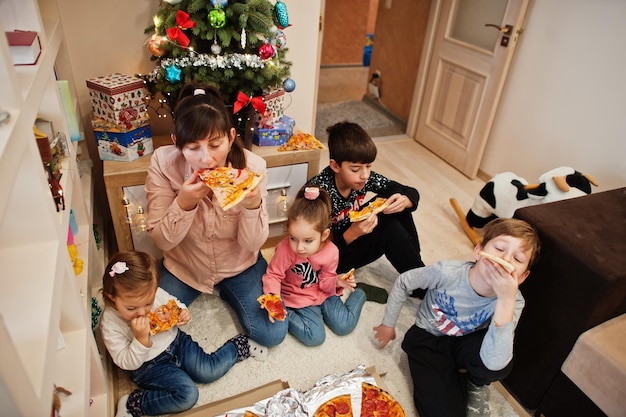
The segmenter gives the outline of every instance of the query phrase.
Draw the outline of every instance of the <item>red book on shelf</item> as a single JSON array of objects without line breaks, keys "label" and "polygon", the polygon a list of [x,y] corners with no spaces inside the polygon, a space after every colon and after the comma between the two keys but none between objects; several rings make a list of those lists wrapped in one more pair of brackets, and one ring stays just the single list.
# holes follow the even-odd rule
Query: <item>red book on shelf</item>
[{"label": "red book on shelf", "polygon": [[10,32],[5,32],[8,41],[9,47],[14,65],[32,65],[36,64],[41,52],[41,47],[39,38],[37,32],[31,31],[21,31],[17,30]]}]

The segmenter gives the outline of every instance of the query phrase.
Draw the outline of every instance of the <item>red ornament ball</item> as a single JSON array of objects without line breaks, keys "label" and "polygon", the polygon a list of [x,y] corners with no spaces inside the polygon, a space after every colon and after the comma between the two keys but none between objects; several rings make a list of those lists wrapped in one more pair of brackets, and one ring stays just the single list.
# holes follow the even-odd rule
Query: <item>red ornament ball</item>
[{"label": "red ornament ball", "polygon": [[147,46],[149,51],[153,56],[157,57],[161,57],[167,53],[167,49],[164,47],[167,43],[167,38],[164,36],[160,36],[155,34],[149,39]]},{"label": "red ornament ball", "polygon": [[271,44],[267,43],[262,45],[261,45],[259,49],[259,56],[264,60],[270,59],[274,56],[275,52],[274,48]]}]

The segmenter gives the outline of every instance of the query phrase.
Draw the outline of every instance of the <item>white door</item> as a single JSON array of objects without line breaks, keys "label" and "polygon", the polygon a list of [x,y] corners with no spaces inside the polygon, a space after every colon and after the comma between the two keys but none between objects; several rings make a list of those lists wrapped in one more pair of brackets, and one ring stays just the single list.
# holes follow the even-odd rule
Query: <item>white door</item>
[{"label": "white door", "polygon": [[416,140],[431,150],[471,179],[476,176],[493,121],[509,67],[522,26],[529,0],[444,0],[432,4],[436,8],[434,17],[432,54],[428,64],[423,99],[418,118]]}]

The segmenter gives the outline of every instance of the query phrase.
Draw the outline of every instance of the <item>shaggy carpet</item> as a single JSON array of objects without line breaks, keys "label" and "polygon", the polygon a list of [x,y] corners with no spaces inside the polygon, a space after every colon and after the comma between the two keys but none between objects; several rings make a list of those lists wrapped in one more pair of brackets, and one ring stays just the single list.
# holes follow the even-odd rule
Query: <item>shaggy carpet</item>
[{"label": "shaggy carpet", "polygon": [[326,132],[326,128],[338,122],[347,121],[353,122],[358,124],[371,134],[372,137],[386,134],[385,131],[389,130],[389,134],[398,134],[403,133],[403,129],[397,128],[395,123],[385,115],[363,101],[344,101],[346,102],[326,103],[318,104],[316,118],[315,138],[325,143],[328,136]]},{"label": "shaggy carpet", "polygon": [[[289,382],[291,387],[305,391],[314,386],[315,382],[326,375],[349,372],[361,364],[375,367],[389,390],[402,405],[408,417],[417,417],[417,413],[412,400],[412,385],[406,357],[400,346],[404,333],[413,324],[419,300],[411,298],[406,301],[396,328],[398,337],[383,350],[377,349],[372,328],[381,323],[385,305],[366,301],[357,328],[349,335],[340,337],[328,330],[326,340],[320,347],[306,347],[290,335],[278,346],[270,349],[268,357],[263,363],[251,358],[237,364],[224,376],[215,383],[200,385],[200,398],[195,407],[232,396],[278,379]],[[202,294],[190,307],[193,321],[181,328],[192,336],[207,352],[212,352],[233,336],[242,331],[233,312],[218,296]],[[385,257],[355,272],[356,280],[390,289],[397,274]],[[492,417],[515,417],[519,415],[495,388],[490,387],[490,407]],[[126,393],[130,388],[127,379],[119,390]]]}]

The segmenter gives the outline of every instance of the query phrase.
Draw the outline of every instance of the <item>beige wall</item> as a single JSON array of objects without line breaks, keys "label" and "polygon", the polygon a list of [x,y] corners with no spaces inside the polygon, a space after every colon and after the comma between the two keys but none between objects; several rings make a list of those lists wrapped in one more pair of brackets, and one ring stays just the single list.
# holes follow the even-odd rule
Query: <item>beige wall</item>
[{"label": "beige wall", "polygon": [[430,1],[422,0],[393,0],[390,8],[387,8],[387,2],[383,0],[379,2],[373,52],[370,67],[370,75],[378,69],[381,73],[382,84],[381,91],[381,103],[392,113],[402,120],[408,120],[413,97],[413,88],[415,84],[424,42],[424,38],[430,10]]},{"label": "beige wall", "polygon": [[595,176],[601,184],[597,191],[612,189],[626,186],[626,80],[623,75],[626,64],[626,26],[623,18],[626,14],[626,2],[619,0],[606,0],[591,2],[584,0],[553,0],[531,2],[525,31],[521,36],[512,68],[480,169],[491,175],[505,171],[512,171],[533,183],[541,173],[560,166],[568,166]]},{"label": "beige wall", "polygon": [[342,0],[338,1],[326,0],[326,4],[323,21],[324,33],[322,45],[321,65],[362,65],[363,53],[365,42],[365,36],[371,28],[370,5],[374,0]]}]

